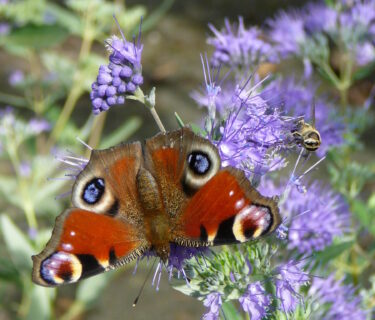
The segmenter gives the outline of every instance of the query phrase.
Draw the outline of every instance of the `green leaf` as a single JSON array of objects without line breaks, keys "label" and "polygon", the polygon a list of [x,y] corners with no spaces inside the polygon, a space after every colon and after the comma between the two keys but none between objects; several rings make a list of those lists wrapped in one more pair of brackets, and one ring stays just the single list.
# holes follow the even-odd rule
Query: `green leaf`
[{"label": "green leaf", "polygon": [[193,123],[191,123],[190,126],[192,130],[194,133],[202,136],[206,136],[206,134],[205,130],[204,130],[199,126]]},{"label": "green leaf", "polygon": [[323,266],[327,264],[330,261],[334,259],[340,255],[347,250],[348,250],[352,247],[355,242],[356,241],[351,240],[349,241],[343,242],[335,244],[333,244],[325,249],[324,251],[316,253],[314,256],[316,258],[314,259],[315,263],[318,263],[323,265]]},{"label": "green leaf", "polygon": [[4,240],[13,262],[16,268],[20,271],[30,271],[32,267],[32,262],[31,257],[34,251],[30,242],[27,238],[22,232],[12,221],[5,213],[0,216],[0,225]]},{"label": "green leaf", "polygon": [[354,200],[352,204],[352,211],[355,216],[356,216],[360,223],[363,227],[370,231],[371,234],[375,236],[375,227],[374,220],[375,210],[373,209],[369,206],[365,205],[362,201],[358,200]]},{"label": "green leaf", "polygon": [[79,17],[72,12],[63,8],[63,7],[53,3],[47,3],[46,6],[46,13],[50,14],[55,17],[56,21],[56,23],[62,26],[68,30],[72,33],[76,35],[81,35],[81,32],[83,28],[83,21],[80,20]]},{"label": "green leaf", "polygon": [[116,130],[111,134],[105,138],[104,137],[100,145],[100,149],[105,149],[113,146],[119,143],[127,140],[132,134],[139,129],[142,123],[142,121],[137,117],[130,117],[125,123],[125,124]]},{"label": "green leaf", "polygon": [[372,62],[358,69],[353,75],[353,77],[354,81],[358,81],[363,79],[373,74],[375,70],[375,61]]},{"label": "green leaf", "polygon": [[115,274],[113,271],[109,273],[105,273],[95,277],[90,278],[80,283],[77,290],[76,296],[76,300],[85,304],[86,307],[89,307],[93,305],[97,299],[101,296],[104,289]]},{"label": "green leaf", "polygon": [[179,116],[177,112],[175,112],[175,117],[177,122],[181,129],[182,128],[185,126],[185,125],[183,121],[180,116]]},{"label": "green leaf", "polygon": [[30,304],[30,307],[27,314],[26,319],[35,320],[33,319],[43,320],[47,320],[51,319],[51,311],[52,300],[55,294],[55,289],[47,288],[36,285],[32,285]]},{"label": "green leaf", "polygon": [[67,38],[68,34],[67,30],[57,25],[28,25],[14,29],[6,38],[5,43],[9,43],[11,45],[16,45],[36,49],[40,49],[52,47],[63,42]]},{"label": "green leaf", "polygon": [[233,304],[233,303],[229,301],[222,304],[222,310],[224,314],[226,319],[237,320],[241,320],[243,319],[241,315]]},{"label": "green leaf", "polygon": [[19,273],[13,264],[8,260],[10,259],[0,258],[0,280],[2,281],[6,281],[16,283],[21,286],[20,274]]}]

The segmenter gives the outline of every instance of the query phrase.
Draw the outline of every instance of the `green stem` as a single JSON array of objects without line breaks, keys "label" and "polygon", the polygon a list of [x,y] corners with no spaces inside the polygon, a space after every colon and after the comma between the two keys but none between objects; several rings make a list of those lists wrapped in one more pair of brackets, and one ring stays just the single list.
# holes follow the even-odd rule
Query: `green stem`
[{"label": "green stem", "polygon": [[160,131],[164,133],[166,132],[165,128],[162,123],[159,116],[158,115],[155,108],[155,88],[152,88],[151,92],[150,92],[149,96],[146,97],[143,92],[141,88],[138,88],[134,94],[133,96],[127,96],[128,99],[134,100],[138,101],[147,107],[150,111],[155,121],[158,126]]},{"label": "green stem", "polygon": [[24,179],[20,173],[20,162],[17,151],[17,144],[13,142],[7,144],[7,150],[13,167],[16,174],[16,177],[18,184],[19,189],[22,196],[22,205],[25,215],[29,228],[37,228],[37,222],[33,202],[30,195],[27,181]]},{"label": "green stem", "polygon": [[[93,128],[95,128],[95,130],[91,130],[90,136],[88,141],[88,145],[91,147],[95,149],[99,144],[99,143],[104,126],[106,118],[107,113],[102,113],[95,117],[93,124]],[[89,157],[89,156],[91,152],[90,150],[87,150],[86,156]]]},{"label": "green stem", "polygon": [[162,123],[156,111],[155,107],[151,107],[153,108],[150,108],[150,111],[155,121],[158,126],[160,131],[164,133],[166,132],[165,128]]},{"label": "green stem", "polygon": [[70,307],[66,313],[59,319],[62,320],[70,320],[78,318],[84,311],[85,310],[85,306],[82,302],[78,301],[75,301]]},{"label": "green stem", "polygon": [[25,98],[12,95],[5,93],[1,93],[0,91],[0,101],[4,102],[6,104],[12,105],[18,107],[26,107],[27,105],[27,101]]},{"label": "green stem", "polygon": [[93,40],[95,36],[93,30],[94,30],[92,12],[92,6],[90,6],[87,11],[85,18],[85,26],[82,38],[82,42],[80,52],[78,58],[77,68],[75,73],[73,77],[73,82],[72,86],[65,103],[48,142],[48,146],[51,147],[54,142],[58,139],[60,135],[71,115],[79,98],[83,94],[84,90],[83,85],[84,81],[82,81],[83,76],[81,68],[83,62],[90,53]]},{"label": "green stem", "polygon": [[31,284],[29,278],[25,279],[25,277],[23,277],[22,282],[23,286],[22,293],[22,298],[20,304],[18,308],[18,315],[20,319],[24,319],[26,316],[30,307],[31,303],[31,297],[30,293],[31,289]]}]

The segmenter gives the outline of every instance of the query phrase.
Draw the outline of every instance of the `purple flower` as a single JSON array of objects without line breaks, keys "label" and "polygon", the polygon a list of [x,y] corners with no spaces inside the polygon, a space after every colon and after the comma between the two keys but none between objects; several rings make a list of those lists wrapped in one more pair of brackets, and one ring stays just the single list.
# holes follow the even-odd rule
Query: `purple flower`
[{"label": "purple flower", "polygon": [[222,161],[223,166],[232,166],[242,169],[248,177],[252,176],[253,184],[262,175],[269,171],[279,169],[285,165],[283,153],[290,145],[290,139],[293,123],[282,115],[278,104],[263,98],[258,92],[261,82],[252,86],[251,83],[256,80],[251,77],[242,86],[228,82],[224,87],[218,81],[218,76],[214,77],[202,59],[205,82],[205,94],[193,94],[200,104],[208,108],[208,116],[206,120],[205,128],[208,133],[208,137],[218,148]]},{"label": "purple flower", "polygon": [[269,294],[267,294],[265,290],[259,281],[250,284],[247,289],[244,295],[239,298],[239,301],[244,311],[248,313],[252,320],[259,320],[267,315],[268,308],[271,302],[271,298]]},{"label": "purple flower", "polygon": [[26,162],[22,162],[19,167],[19,172],[21,176],[26,178],[30,176],[31,172],[31,167],[30,163],[25,161]]},{"label": "purple flower", "polygon": [[320,305],[317,316],[322,319],[339,320],[359,320],[366,319],[367,312],[361,309],[361,298],[355,295],[355,290],[353,286],[343,284],[343,279],[336,281],[333,274],[326,279],[315,277],[309,290],[309,295],[311,295],[318,300]]},{"label": "purple flower", "polygon": [[345,22],[349,24],[343,26],[350,28],[360,28],[364,31],[368,29],[375,24],[375,2],[372,0],[365,0],[363,1],[358,1],[346,12],[343,13],[348,17]]},{"label": "purple flower", "polygon": [[29,238],[32,240],[36,240],[38,233],[37,229],[32,227],[30,228],[29,228],[27,233],[28,233]]},{"label": "purple flower", "polygon": [[185,261],[192,258],[196,256],[207,252],[209,250],[205,247],[200,247],[196,248],[190,247],[185,247],[181,246],[171,243],[170,248],[170,254],[168,260],[168,264],[167,268],[171,273],[173,268],[183,273],[183,269]]},{"label": "purple flower", "polygon": [[5,22],[1,22],[0,25],[0,35],[3,35],[4,36],[9,34],[11,30],[11,28],[10,24],[9,24]]},{"label": "purple flower", "polygon": [[301,45],[305,42],[307,37],[304,26],[303,18],[300,11],[294,11],[288,12],[282,11],[273,19],[268,21],[269,31],[269,36],[274,45],[275,48],[282,58],[285,58],[291,55],[295,55],[300,53]]},{"label": "purple flower", "polygon": [[92,84],[92,91],[90,94],[94,114],[98,114],[103,111],[107,110],[112,106],[116,104],[124,104],[126,95],[134,94],[137,88],[143,83],[141,59],[143,46],[140,42],[140,32],[136,43],[134,39],[132,42],[127,41],[120,28],[122,39],[120,39],[115,36],[108,40],[107,47],[110,53],[108,65],[103,65],[99,68],[99,72],[97,77],[97,81]]},{"label": "purple flower", "polygon": [[11,86],[15,86],[19,84],[24,81],[24,74],[22,70],[14,70],[10,75],[8,79],[8,81]]},{"label": "purple flower", "polygon": [[310,3],[306,5],[301,13],[303,17],[304,21],[304,29],[308,34],[313,35],[313,33],[325,31],[325,32],[333,30],[337,28],[338,22],[337,23],[339,13],[333,8],[328,6],[323,3]]},{"label": "purple flower", "polygon": [[44,119],[43,119],[34,118],[29,121],[28,126],[31,133],[36,135],[40,133],[45,131],[49,131],[51,128],[51,126],[49,122]]},{"label": "purple flower", "polygon": [[307,273],[303,271],[300,265],[301,263],[292,260],[285,264],[278,266],[275,271],[279,275],[275,281],[276,291],[276,296],[280,302],[280,308],[283,312],[287,313],[293,311],[301,301],[301,297],[299,293],[298,293],[301,286],[306,285],[310,281],[310,277]]},{"label": "purple flower", "polygon": [[239,168],[245,171],[248,176],[255,175],[253,178],[257,178],[269,171],[276,170],[284,166],[284,158],[282,152],[287,146],[286,141],[291,129],[291,122],[286,120],[282,115],[279,108],[257,94],[255,88],[246,89],[237,87],[233,95],[229,115],[225,117],[219,129],[220,135],[220,139],[216,140],[211,138],[218,148],[221,156],[223,166],[231,165]]},{"label": "purple flower", "polygon": [[369,42],[364,42],[366,43],[359,44],[357,45],[356,50],[356,61],[359,66],[363,66],[366,65],[375,60],[375,49],[374,44],[373,44]]},{"label": "purple flower", "polygon": [[323,186],[317,182],[313,182],[307,189],[307,193],[301,193],[294,187],[290,192],[288,198],[291,200],[283,203],[282,210],[290,217],[288,249],[296,249],[301,253],[306,254],[310,254],[314,251],[320,251],[331,244],[334,238],[341,236],[347,231],[350,224],[350,214],[347,205],[342,197],[328,188]]},{"label": "purple flower", "polygon": [[274,51],[270,44],[266,43],[261,37],[260,29],[253,27],[246,29],[244,25],[243,18],[239,17],[239,24],[231,26],[227,18],[225,21],[225,27],[220,33],[211,23],[209,27],[216,37],[208,38],[207,42],[215,48],[211,61],[212,67],[218,67],[222,65],[233,67],[241,67],[248,68],[256,66],[261,62],[266,61],[275,61]]},{"label": "purple flower", "polygon": [[222,304],[221,294],[216,292],[207,295],[203,303],[205,305],[204,306],[208,308],[208,312],[207,312],[203,315],[202,319],[207,320],[215,320],[219,319],[219,314],[220,308]]},{"label": "purple flower", "polygon": [[369,1],[353,1],[350,5],[345,2],[341,5],[328,6],[323,3],[310,3],[299,10],[294,10],[284,11],[279,14],[273,19],[268,21],[269,31],[269,36],[280,56],[284,58],[291,56],[297,56],[303,59],[305,64],[307,58],[319,64],[321,58],[318,54],[324,54],[324,50],[329,50],[327,42],[337,43],[338,38],[341,46],[354,56],[358,57],[357,63],[361,66],[368,55],[372,54],[370,46],[366,44],[369,39],[372,39],[375,34],[375,1],[367,0]]}]

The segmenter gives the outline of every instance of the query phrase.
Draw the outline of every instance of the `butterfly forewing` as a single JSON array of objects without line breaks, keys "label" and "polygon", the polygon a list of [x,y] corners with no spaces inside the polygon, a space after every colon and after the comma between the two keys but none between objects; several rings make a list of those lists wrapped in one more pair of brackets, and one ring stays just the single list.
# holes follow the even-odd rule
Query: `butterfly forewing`
[{"label": "butterfly forewing", "polygon": [[148,243],[138,232],[136,227],[119,219],[114,219],[113,217],[75,208],[64,211],[57,219],[52,237],[46,247],[39,255],[33,256],[33,281],[44,286],[53,286],[75,282],[82,279],[116,267],[129,261],[141,255],[148,247]]}]

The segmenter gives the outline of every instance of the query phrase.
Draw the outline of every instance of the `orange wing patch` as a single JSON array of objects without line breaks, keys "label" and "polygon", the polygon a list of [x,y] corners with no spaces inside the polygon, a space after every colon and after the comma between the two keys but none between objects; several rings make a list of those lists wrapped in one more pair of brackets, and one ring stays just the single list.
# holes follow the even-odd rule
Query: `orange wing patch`
[{"label": "orange wing patch", "polygon": [[90,276],[110,269],[119,264],[125,263],[142,254],[148,247],[148,243],[142,237],[139,231],[132,225],[121,220],[104,215],[80,209],[70,209],[61,214],[56,221],[56,225],[51,239],[44,251],[38,255],[33,257],[34,264],[33,269],[33,281],[44,286],[54,286],[66,283],[76,282],[82,278]]},{"label": "orange wing patch", "polygon": [[183,211],[182,216],[178,225],[181,230],[176,230],[176,237],[180,239],[180,244],[187,244],[191,243],[197,245],[201,243],[211,245],[228,243],[243,242],[257,237],[270,231],[274,223],[273,217],[278,215],[277,209],[271,199],[263,197],[255,190],[245,178],[241,181],[235,174],[234,169],[225,169],[220,171],[201,188],[190,200]]}]

